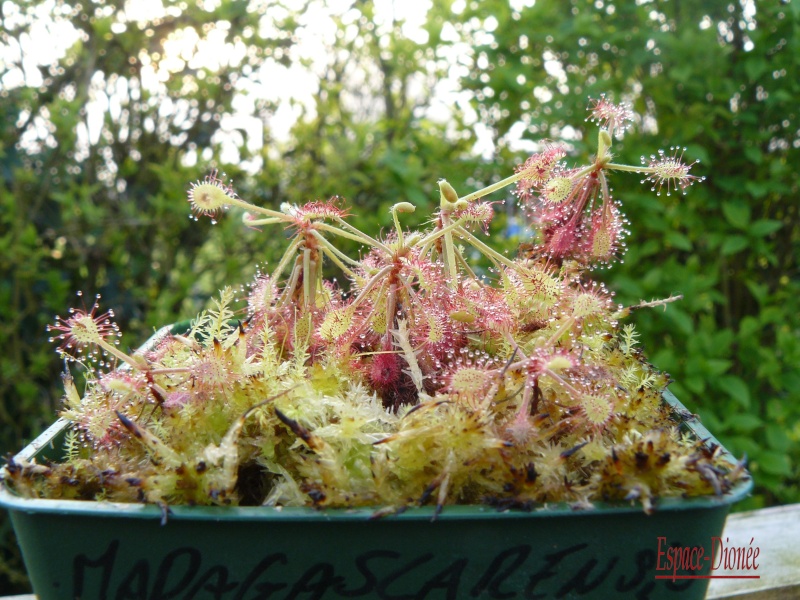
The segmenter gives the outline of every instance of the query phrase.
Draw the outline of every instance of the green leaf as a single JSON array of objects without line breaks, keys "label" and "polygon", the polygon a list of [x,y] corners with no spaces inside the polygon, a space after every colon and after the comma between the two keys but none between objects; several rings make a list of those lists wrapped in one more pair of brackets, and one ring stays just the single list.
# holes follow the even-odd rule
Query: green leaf
[{"label": "green leaf", "polygon": [[18,400],[27,399],[35,399],[39,390],[38,386],[32,381],[20,381],[13,386]]},{"label": "green leaf", "polygon": [[702,395],[705,390],[706,381],[703,377],[695,376],[686,376],[683,381],[686,388],[691,392],[697,395]]},{"label": "green leaf", "polygon": [[782,228],[783,226],[783,222],[777,220],[767,219],[759,219],[751,224],[748,229],[748,232],[752,235],[758,237],[764,237]]},{"label": "green leaf", "polygon": [[679,310],[673,310],[667,312],[671,319],[683,333],[689,334],[694,328],[694,324],[692,319],[686,312]]},{"label": "green leaf", "polygon": [[[745,284],[750,292],[760,304],[764,304],[766,302],[769,291],[766,284],[762,284],[752,280],[747,280]],[[761,324],[752,317],[747,317],[744,319],[750,319],[747,321],[743,320],[741,324],[746,331],[749,332],[751,328],[754,331],[761,329]]]},{"label": "green leaf", "polygon": [[749,409],[751,405],[750,391],[745,382],[740,377],[728,375],[729,376],[720,377],[717,381],[718,386],[736,401],[743,409]]},{"label": "green leaf", "polygon": [[766,472],[775,475],[788,477],[792,475],[792,470],[790,458],[784,454],[772,451],[761,451],[753,462]]},{"label": "green leaf", "polygon": [[756,181],[747,181],[744,187],[748,194],[757,199],[759,199],[763,197],[773,190],[773,186],[770,182]]},{"label": "green leaf", "polygon": [[719,188],[733,194],[740,193],[747,180],[742,176],[734,174],[730,174],[726,177],[714,180]]},{"label": "green leaf", "polygon": [[735,414],[728,417],[725,421],[726,428],[743,433],[748,433],[757,429],[763,426],[763,421],[757,416],[750,414]]},{"label": "green leaf", "polygon": [[724,373],[729,370],[732,364],[732,361],[724,359],[707,359],[704,364],[706,371],[711,375],[720,375]]},{"label": "green leaf", "polygon": [[788,407],[784,405],[781,401],[776,398],[770,399],[767,404],[767,417],[772,420],[776,420],[785,418],[788,413]]},{"label": "green leaf", "polygon": [[786,432],[784,426],[773,423],[766,426],[766,437],[769,447],[777,452],[784,453],[788,452],[792,445],[792,441]]},{"label": "green leaf", "polygon": [[690,239],[683,234],[676,231],[668,231],[665,235],[665,241],[670,245],[677,249],[689,252],[692,250],[692,244]]},{"label": "green leaf", "polygon": [[[760,312],[761,319],[763,323],[783,323],[787,316],[785,310],[779,306],[767,306]],[[766,284],[764,284],[765,288]]]},{"label": "green leaf", "polygon": [[749,242],[746,237],[739,235],[733,235],[735,236],[730,236],[725,239],[721,247],[721,253],[726,256],[738,253],[749,246]]},{"label": "green leaf", "polygon": [[763,58],[759,57],[751,57],[745,62],[744,67],[745,72],[751,82],[756,82],[763,73],[765,73],[769,66]]},{"label": "green leaf", "polygon": [[722,211],[726,219],[730,224],[739,229],[746,229],[750,222],[751,210],[748,204],[741,202],[725,202],[722,206]]},{"label": "green leaf", "polygon": [[418,207],[426,208],[428,206],[429,200],[419,189],[413,188],[408,190],[407,194],[408,196],[408,200],[413,204]]},{"label": "green leaf", "polygon": [[796,397],[800,397],[800,373],[794,372],[785,372],[782,376],[783,387],[788,393],[793,395]]},{"label": "green leaf", "polygon": [[695,144],[687,144],[686,149],[686,156],[696,159],[700,161],[701,165],[708,165],[712,164],[712,159],[705,147]]},{"label": "green leaf", "polygon": [[745,146],[743,151],[747,159],[752,162],[756,164],[761,164],[763,161],[763,155],[760,149],[756,146]]},{"label": "green leaf", "polygon": [[738,436],[727,436],[725,445],[735,455],[744,453],[751,457],[758,455],[762,451],[760,446],[750,437],[737,435]]},{"label": "green leaf", "polygon": [[[712,347],[719,349],[730,347],[734,340],[734,333],[732,329],[723,328],[709,334]],[[723,297],[720,301],[724,301]]]}]

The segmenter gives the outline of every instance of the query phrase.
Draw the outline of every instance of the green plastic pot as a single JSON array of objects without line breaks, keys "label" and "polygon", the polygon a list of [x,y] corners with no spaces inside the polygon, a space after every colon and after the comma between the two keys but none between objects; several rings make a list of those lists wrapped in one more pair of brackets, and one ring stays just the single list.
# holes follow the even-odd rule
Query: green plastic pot
[{"label": "green plastic pot", "polygon": [[[433,507],[414,508],[398,515],[374,519],[374,510],[253,507],[230,508],[174,506],[164,513],[160,507],[141,504],[25,499],[0,488],[0,504],[9,510],[34,590],[40,600],[68,599],[101,600],[132,599],[153,600],[205,598],[238,600],[310,598],[461,599],[669,597],[704,598],[708,579],[658,579],[668,545],[711,547],[711,538],[720,535],[731,504],[747,495],[753,483],[747,480],[722,497],[662,499],[654,515],[647,516],[639,506],[597,504],[594,509],[577,512],[564,505],[549,505],[533,511],[502,511],[480,506],[447,506],[435,520]],[[17,458],[46,460],[57,456],[68,423],[60,420],[22,451]],[[699,438],[718,443],[698,422],[686,424]],[[664,399],[678,410],[685,409],[668,391]]]}]

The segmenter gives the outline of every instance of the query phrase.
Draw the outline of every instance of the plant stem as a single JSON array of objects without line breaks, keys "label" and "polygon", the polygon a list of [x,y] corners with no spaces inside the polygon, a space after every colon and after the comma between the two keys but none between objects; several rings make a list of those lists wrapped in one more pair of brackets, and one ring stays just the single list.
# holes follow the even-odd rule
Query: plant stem
[{"label": "plant stem", "polygon": [[288,298],[290,298],[297,285],[300,274],[302,270],[302,257],[296,257],[294,265],[288,281],[285,286],[283,291],[280,297],[276,303],[277,306],[282,306],[286,304]]},{"label": "plant stem", "polygon": [[176,367],[172,368],[153,369],[149,371],[152,375],[163,375],[174,374],[187,373],[192,371],[191,367]]},{"label": "plant stem", "polygon": [[565,389],[573,394],[576,400],[581,396],[581,392],[555,372],[549,369],[545,369],[542,373],[552,378],[562,385]]},{"label": "plant stem", "polygon": [[603,198],[604,208],[612,201],[606,177],[602,169],[597,173],[601,188],[601,193]]},{"label": "plant stem", "polygon": [[[371,308],[369,312],[362,320],[361,325],[357,327],[353,333],[354,336],[359,334],[362,330],[366,328],[370,322],[377,309],[378,305],[376,302]],[[354,309],[358,303],[362,300],[364,296],[360,295],[348,308],[354,312]],[[386,286],[385,281],[377,293],[378,298],[383,295]]]},{"label": "plant stem", "polygon": [[311,305],[311,295],[312,297],[311,288],[312,284],[311,277],[311,258],[310,260],[311,251],[307,246],[303,251],[303,306],[307,311]]},{"label": "plant stem", "polygon": [[122,352],[101,338],[95,342],[100,347],[107,352],[137,370],[142,370],[142,364],[126,354]]},{"label": "plant stem", "polygon": [[518,265],[506,257],[497,252],[481,241],[467,230],[462,227],[459,227],[457,232],[458,234],[486,256],[512,269],[517,269]]},{"label": "plant stem", "polygon": [[249,203],[238,198],[229,197],[226,203],[235,205],[250,211],[257,212],[276,219],[282,222],[287,222],[292,220],[290,216],[278,211],[264,208]]},{"label": "plant stem", "polygon": [[[455,256],[455,247],[452,230],[447,230],[444,234],[445,269],[449,286],[454,289],[457,284],[457,268]],[[451,224],[449,212],[441,211],[441,219],[444,230]]]},{"label": "plant stem", "polygon": [[394,223],[398,238],[398,248],[402,248],[404,245],[404,237],[402,229],[400,225],[398,216],[397,215],[397,211],[393,208],[391,212]]},{"label": "plant stem", "polygon": [[387,265],[375,274],[368,282],[350,306],[354,308],[365,299],[368,293],[382,277],[390,272],[394,267],[394,265]]},{"label": "plant stem", "polygon": [[270,217],[262,219],[245,220],[243,221],[246,226],[251,227],[266,225],[281,223],[287,221],[285,219],[281,219],[274,217]]},{"label": "plant stem", "polygon": [[389,286],[389,290],[387,296],[385,311],[386,311],[386,329],[384,341],[384,349],[390,350],[392,347],[391,341],[392,337],[391,330],[394,329],[395,323],[395,318],[397,299],[397,284],[393,281]]},{"label": "plant stem", "polygon": [[448,226],[435,229],[416,242],[415,246],[421,245],[420,255],[424,255],[429,246],[437,239],[449,232],[461,226],[465,221],[464,217],[455,221],[452,221]]},{"label": "plant stem", "polygon": [[459,199],[459,201],[472,201],[483,197],[491,193],[516,182],[523,177],[524,173],[521,171],[503,179],[480,190],[471,193]]},{"label": "plant stem", "polygon": [[271,280],[276,283],[284,270],[288,264],[289,261],[302,243],[302,239],[300,237],[296,237],[292,243],[288,246],[281,259],[278,265],[271,275]]},{"label": "plant stem", "polygon": [[607,169],[626,172],[641,173],[653,173],[654,169],[651,167],[637,166],[627,165],[612,163],[608,163],[603,166]]},{"label": "plant stem", "polygon": [[[359,230],[342,219],[338,217],[334,220],[341,226],[348,231],[359,237],[355,238],[351,238],[376,248],[380,248],[391,255],[391,250],[384,244]],[[321,228],[338,234],[343,233],[341,229],[325,224],[318,224],[326,226]]]},{"label": "plant stem", "polygon": [[[509,344],[514,350],[514,354],[519,354],[523,361],[527,360],[526,356],[513,337],[508,331],[504,331],[504,337]],[[506,369],[510,367],[507,365]]]},{"label": "plant stem", "polygon": [[575,317],[569,317],[565,319],[565,320],[556,332],[546,341],[544,345],[539,346],[545,348],[550,348],[574,325],[576,321]]},{"label": "plant stem", "polygon": [[462,252],[458,252],[456,257],[459,264],[462,268],[472,279],[477,281],[477,276],[461,253]]},{"label": "plant stem", "polygon": [[312,231],[312,235],[316,238],[321,247],[320,250],[349,277],[356,279],[356,274],[348,267],[344,263],[341,259],[345,259],[353,264],[359,264],[347,256],[341,253],[318,233]]}]

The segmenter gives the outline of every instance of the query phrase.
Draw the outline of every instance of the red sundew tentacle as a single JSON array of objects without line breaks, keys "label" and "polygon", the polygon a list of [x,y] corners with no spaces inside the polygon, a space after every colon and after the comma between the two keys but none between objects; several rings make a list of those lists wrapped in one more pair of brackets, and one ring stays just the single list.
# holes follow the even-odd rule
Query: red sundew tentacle
[{"label": "red sundew tentacle", "polygon": [[586,121],[594,122],[599,124],[601,128],[608,130],[612,134],[621,134],[629,128],[633,120],[633,111],[629,103],[624,102],[616,104],[608,98],[602,93],[598,99],[594,99],[590,98],[590,102],[589,106],[590,116],[586,118]]},{"label": "red sundew tentacle", "polygon": [[203,215],[213,218],[228,206],[235,197],[235,193],[232,187],[217,176],[218,171],[215,169],[200,182],[196,182],[191,184],[188,194],[188,200],[195,217]]},{"label": "red sundew tentacle", "polygon": [[687,164],[682,160],[685,149],[679,149],[675,147],[671,147],[672,156],[667,155],[665,151],[659,150],[657,155],[651,155],[647,161],[643,156],[641,160],[642,164],[647,164],[648,174],[643,181],[647,181],[652,184],[651,191],[656,191],[659,196],[663,188],[666,187],[666,195],[670,196],[672,191],[680,189],[683,194],[696,180],[701,182],[706,178],[691,175],[690,170],[698,161]]},{"label": "red sundew tentacle", "polygon": [[57,316],[54,324],[46,326],[48,332],[57,331],[61,333],[50,338],[51,342],[60,341],[59,349],[63,354],[71,350],[80,351],[89,346],[96,346],[110,338],[121,336],[118,326],[112,320],[114,313],[110,310],[99,315],[95,314],[99,307],[100,294],[98,294],[90,310],[73,308],[69,310],[70,316],[66,318]]}]

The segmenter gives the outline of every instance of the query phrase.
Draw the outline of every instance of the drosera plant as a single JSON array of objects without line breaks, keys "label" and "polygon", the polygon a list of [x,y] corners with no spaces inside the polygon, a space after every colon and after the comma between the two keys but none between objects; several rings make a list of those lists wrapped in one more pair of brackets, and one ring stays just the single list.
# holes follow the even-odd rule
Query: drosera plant
[{"label": "drosera plant", "polygon": [[[52,326],[60,352],[87,367],[83,396],[66,373],[63,416],[71,422],[63,462],[42,464],[11,459],[5,476],[19,494],[38,497],[178,504],[255,505],[338,507],[373,506],[379,515],[416,504],[492,504],[501,507],[528,507],[547,502],[567,502],[584,508],[597,501],[637,501],[648,513],[666,496],[722,494],[747,472],[721,458],[719,448],[685,434],[661,396],[670,379],[645,361],[633,325],[619,323],[631,310],[667,304],[676,298],[625,307],[616,303],[610,290],[588,277],[594,267],[610,264],[624,252],[626,221],[608,182],[612,174],[634,172],[656,191],[682,191],[698,180],[680,151],[660,152],[636,167],[614,163],[611,147],[631,120],[631,108],[602,97],[590,103],[590,120],[599,124],[597,152],[588,165],[570,166],[563,146],[548,142],[504,180],[461,197],[446,180],[439,181],[439,205],[427,228],[411,231],[403,227],[403,216],[416,208],[401,200],[391,208],[394,229],[376,238],[352,226],[340,198],[271,210],[244,202],[216,172],[191,186],[188,197],[194,215],[215,218],[232,205],[245,209],[244,224],[254,228],[279,227],[288,232],[287,250],[271,270],[259,273],[242,300],[229,287],[183,332],[163,334],[132,355],[112,343],[118,332],[111,313],[97,315],[99,308],[75,310]],[[511,186],[536,235],[513,259],[495,250],[486,234],[495,203],[487,195]],[[477,276],[468,259],[476,252],[493,266],[489,276]],[[346,290],[322,276],[326,260],[342,273]],[[337,248],[341,238],[360,243],[362,252],[352,257]]]}]

